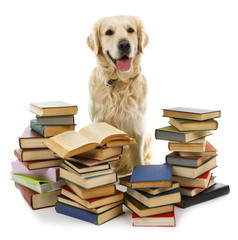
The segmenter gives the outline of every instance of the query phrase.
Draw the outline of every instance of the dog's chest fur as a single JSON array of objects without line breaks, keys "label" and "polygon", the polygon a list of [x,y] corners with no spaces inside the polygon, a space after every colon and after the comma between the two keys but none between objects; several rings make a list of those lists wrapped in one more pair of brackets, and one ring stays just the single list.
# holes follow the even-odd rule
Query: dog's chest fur
[{"label": "dog's chest fur", "polygon": [[[139,134],[144,130],[144,116],[146,103],[145,95],[146,97],[146,85],[143,80],[144,80],[142,75],[137,79],[125,82],[119,80],[112,84],[113,85],[108,86],[103,82],[96,79],[90,92],[92,99],[91,108],[92,118],[94,122],[104,121],[117,127],[125,131],[130,134],[135,134],[135,132],[132,133],[131,126],[134,125],[135,121],[141,125],[136,129],[132,129]],[[94,96],[98,100],[94,101]]]}]

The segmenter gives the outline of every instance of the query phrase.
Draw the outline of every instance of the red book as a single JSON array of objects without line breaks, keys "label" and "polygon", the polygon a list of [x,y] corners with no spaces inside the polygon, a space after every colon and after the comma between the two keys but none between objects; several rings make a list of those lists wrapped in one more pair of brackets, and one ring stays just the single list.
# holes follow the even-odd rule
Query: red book
[{"label": "red book", "polygon": [[186,178],[182,177],[174,176],[172,177],[173,181],[175,181],[179,182],[180,187],[187,188],[194,188],[207,189],[209,185],[213,174],[209,171],[205,173],[197,178],[193,179]]},{"label": "red book", "polygon": [[67,185],[61,187],[62,189],[61,194],[85,207],[89,209],[100,207],[106,205],[120,201],[124,199],[124,193],[118,190],[117,190],[115,194],[107,196],[89,199],[82,199],[72,191]]},{"label": "red book", "polygon": [[22,195],[29,205],[33,210],[49,207],[54,206],[56,201],[57,201],[57,197],[60,193],[61,190],[57,190],[50,192],[42,194],[40,194],[26,187],[15,182],[15,185],[17,189],[19,189]]},{"label": "red book", "polygon": [[175,217],[174,212],[170,212],[168,213],[151,216],[141,218],[138,216],[133,212],[132,215],[133,226],[148,227],[173,227],[176,225],[175,221]]}]

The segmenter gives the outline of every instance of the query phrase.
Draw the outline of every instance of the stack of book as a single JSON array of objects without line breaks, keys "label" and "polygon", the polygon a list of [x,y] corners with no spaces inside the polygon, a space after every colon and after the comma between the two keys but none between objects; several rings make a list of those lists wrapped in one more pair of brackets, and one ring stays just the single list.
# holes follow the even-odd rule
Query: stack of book
[{"label": "stack of book", "polygon": [[[65,180],[59,178],[59,167],[63,161],[63,159],[57,155],[43,143],[49,138],[45,136],[46,126],[40,125],[42,129],[42,134],[33,130],[31,126],[27,126],[24,131],[19,137],[19,148],[14,150],[14,153],[18,160],[11,162],[12,168],[11,177],[17,187],[21,192],[23,196],[31,207],[33,209],[37,209],[54,206],[57,199],[57,196],[60,192],[60,186],[65,185]],[[40,103],[30,104],[30,110],[40,116],[48,116],[46,117],[36,117],[45,121],[47,118],[51,119],[56,114],[62,116],[75,113],[77,112],[77,106],[61,102],[44,102]],[[58,124],[65,124],[65,122],[58,121]],[[55,124],[57,122],[50,122]],[[63,130],[67,131],[67,128]]]},{"label": "stack of book", "polygon": [[169,117],[170,126],[163,127],[155,130],[155,138],[161,140],[169,140],[169,144],[168,148],[172,152],[166,156],[166,163],[172,166],[173,181],[179,182],[180,188],[182,195],[182,202],[176,205],[184,208],[228,193],[229,191],[229,186],[218,183],[215,183],[215,178],[212,173],[211,170],[217,166],[216,158],[217,156],[217,151],[210,142],[205,139],[208,136],[212,134],[210,130],[216,130],[218,126],[218,122],[213,118],[219,118],[221,113],[220,111],[188,108],[172,108],[168,109],[163,109],[163,117]]},{"label": "stack of book", "polygon": [[30,111],[36,114],[35,118],[31,120],[30,125],[31,128],[38,133],[44,137],[50,137],[61,133],[67,131],[74,130],[75,128],[74,116],[77,112],[78,109],[76,105],[69,104],[61,101],[55,101],[51,102],[38,102],[30,103]]},{"label": "stack of book", "polygon": [[127,187],[127,190],[125,194],[125,204],[132,212],[132,218],[133,226],[151,226],[156,227],[169,226],[173,227],[175,225],[174,204],[181,202],[181,194],[179,190],[178,191],[179,184],[172,181],[172,176],[171,165],[167,164],[162,165],[141,165],[135,166],[132,175],[121,178],[119,183]]},{"label": "stack of book", "polygon": [[63,133],[48,139],[45,143],[49,148],[65,160],[60,167],[60,177],[66,180],[66,185],[61,187],[62,189],[61,194],[58,198],[56,205],[56,211],[59,213],[86,221],[98,225],[106,222],[122,214],[124,209],[122,208],[124,197],[124,193],[116,189],[115,183],[118,181],[116,170],[111,167],[110,163],[119,160],[123,149],[122,145],[132,144],[136,142],[124,132],[108,124],[103,123],[92,123],[76,132],[72,131]]}]

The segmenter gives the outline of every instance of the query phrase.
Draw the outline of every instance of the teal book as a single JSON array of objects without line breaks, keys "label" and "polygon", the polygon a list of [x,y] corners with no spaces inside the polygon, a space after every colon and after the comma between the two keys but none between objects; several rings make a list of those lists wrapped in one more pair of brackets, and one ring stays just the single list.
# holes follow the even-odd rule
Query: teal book
[{"label": "teal book", "polygon": [[62,133],[66,131],[74,130],[75,129],[75,125],[42,125],[36,124],[37,119],[33,119],[30,121],[30,125],[31,129],[38,133],[42,136],[45,137],[49,137],[54,136],[58,134]]},{"label": "teal book", "polygon": [[75,207],[59,202],[56,202],[55,208],[57,213],[63,214],[71,217],[83,220],[96,225],[99,225],[104,223],[124,213],[122,208],[122,204],[113,208],[110,209],[102,213],[98,214],[94,213]]},{"label": "teal book", "polygon": [[172,174],[171,165],[167,164],[162,164],[164,165],[138,165],[134,167],[131,177],[130,181],[131,183],[131,188],[157,188],[161,187],[168,188],[172,186]]}]

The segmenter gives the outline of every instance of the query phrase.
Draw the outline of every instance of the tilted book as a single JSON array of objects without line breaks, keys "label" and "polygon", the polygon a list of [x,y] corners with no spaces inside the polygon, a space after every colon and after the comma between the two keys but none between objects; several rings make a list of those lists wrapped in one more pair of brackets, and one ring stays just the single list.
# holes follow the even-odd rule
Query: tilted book
[{"label": "tilted book", "polygon": [[83,128],[79,132],[73,131],[68,131],[55,136],[50,138],[45,141],[45,145],[50,149],[59,155],[60,157],[65,158],[80,154],[81,153],[95,149],[97,147],[101,147],[105,145],[109,147],[114,146],[120,146],[130,144],[135,144],[135,139],[130,138],[126,133],[104,122],[98,123],[93,123]]}]

